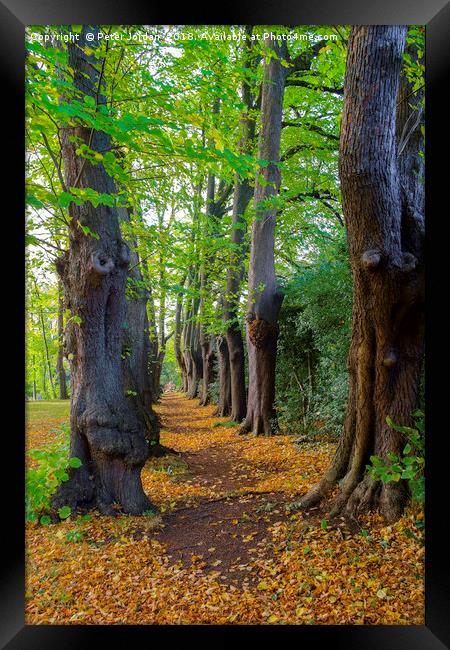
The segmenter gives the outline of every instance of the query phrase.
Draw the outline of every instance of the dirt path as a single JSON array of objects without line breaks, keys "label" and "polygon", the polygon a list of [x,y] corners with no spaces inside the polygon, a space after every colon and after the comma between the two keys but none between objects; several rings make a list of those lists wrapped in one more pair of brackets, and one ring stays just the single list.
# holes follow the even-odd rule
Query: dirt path
[{"label": "dirt path", "polygon": [[282,490],[265,490],[260,487],[261,479],[269,479],[275,470],[274,463],[261,463],[257,466],[243,454],[258,443],[258,439],[238,437],[235,427],[216,426],[227,422],[227,418],[212,418],[213,407],[198,407],[198,400],[188,400],[178,394],[163,396],[160,411],[163,428],[161,437],[163,442],[181,453],[176,462],[185,464],[186,471],[177,480],[178,484],[201,489],[207,494],[190,500],[187,507],[179,502],[173,512],[164,517],[165,527],[153,536],[166,547],[166,552],[172,563],[181,562],[185,566],[200,562],[203,570],[219,572],[221,581],[238,585],[252,584],[260,579],[254,560],[266,559],[274,552],[269,528],[287,519],[286,505],[291,496]]}]

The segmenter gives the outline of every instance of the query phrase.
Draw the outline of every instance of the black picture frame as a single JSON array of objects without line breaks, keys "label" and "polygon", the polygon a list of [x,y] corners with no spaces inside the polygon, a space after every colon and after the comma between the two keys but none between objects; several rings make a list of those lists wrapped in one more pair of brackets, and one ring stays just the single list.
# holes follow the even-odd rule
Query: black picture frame
[{"label": "black picture frame", "polygon": [[[336,649],[391,650],[438,650],[450,646],[450,598],[448,536],[447,529],[449,456],[445,455],[444,444],[449,435],[445,424],[450,418],[447,411],[449,354],[445,344],[448,328],[443,309],[446,305],[447,266],[450,255],[443,229],[448,219],[445,209],[448,164],[440,154],[450,151],[444,140],[448,133],[448,100],[443,100],[447,89],[444,78],[450,63],[450,4],[440,0],[379,0],[375,2],[323,0],[319,3],[290,0],[242,0],[235,6],[224,3],[216,8],[217,14],[212,17],[211,9],[190,3],[178,8],[157,4],[100,0],[3,0],[0,4],[0,63],[5,115],[2,125],[2,158],[6,164],[2,175],[4,199],[9,198],[12,204],[4,211],[3,227],[11,228],[1,252],[13,252],[12,263],[3,267],[3,286],[8,314],[3,342],[4,373],[11,379],[16,368],[19,386],[4,386],[4,410],[13,415],[11,425],[2,425],[3,440],[2,545],[3,570],[0,586],[1,646],[11,650],[87,648],[124,641],[129,648],[149,643],[185,643],[189,636],[197,646],[214,643],[225,646],[239,638],[245,644],[263,641],[270,643],[322,643]],[[426,24],[426,114],[427,315],[426,396],[427,403],[426,482],[426,517],[425,626],[394,626],[137,626],[74,626],[25,625],[24,620],[24,443],[23,369],[24,365],[23,291],[25,278],[23,261],[24,237],[23,203],[24,155],[24,31],[27,24],[80,24],[318,24]]]}]

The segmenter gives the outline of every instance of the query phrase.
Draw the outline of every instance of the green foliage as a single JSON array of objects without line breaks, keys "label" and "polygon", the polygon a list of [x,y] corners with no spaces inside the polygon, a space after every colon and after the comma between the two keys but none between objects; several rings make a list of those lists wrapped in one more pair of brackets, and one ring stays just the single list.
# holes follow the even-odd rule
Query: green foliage
[{"label": "green foliage", "polygon": [[289,433],[302,434],[322,431],[328,433],[338,434],[344,418],[347,394],[348,378],[346,363],[350,338],[351,322],[352,285],[350,271],[343,247],[340,243],[336,248],[334,260],[322,262],[316,266],[306,267],[292,281],[286,289],[286,295],[280,316],[280,333],[278,345],[276,399],[277,412],[281,430]]},{"label": "green foliage", "polygon": [[[49,514],[51,507],[51,498],[60,484],[68,480],[69,476],[68,471],[70,467],[73,471],[80,467],[82,463],[78,457],[69,457],[69,429],[67,425],[62,425],[60,430],[51,430],[55,435],[55,441],[39,448],[30,450],[29,455],[30,459],[35,462],[35,466],[27,467],[25,488],[26,496],[26,520],[30,522],[39,522],[44,525],[49,524],[51,520]],[[69,506],[64,506],[58,510],[58,514],[61,519],[65,519],[70,516],[71,510]]]},{"label": "green foliage", "polygon": [[403,435],[406,440],[401,455],[388,451],[386,460],[375,455],[370,457],[371,464],[366,467],[374,478],[384,483],[403,480],[407,481],[413,500],[420,504],[424,504],[425,491],[424,464],[425,444],[424,440],[425,428],[425,421],[424,412],[417,410],[412,416],[415,427],[402,426],[395,424],[389,416],[385,419],[389,426]]},{"label": "green foliage", "polygon": [[84,536],[84,531],[78,530],[74,530],[67,533],[66,534],[66,541],[76,543],[81,542]]},{"label": "green foliage", "polygon": [[227,420],[229,421],[222,422],[218,422],[213,425],[213,428],[219,427],[230,428],[238,425],[238,423],[233,420]]},{"label": "green foliage", "polygon": [[165,356],[162,367],[161,376],[161,385],[163,386],[169,383],[173,383],[178,387],[181,382],[181,373],[175,357],[173,341],[173,336],[167,343]]}]

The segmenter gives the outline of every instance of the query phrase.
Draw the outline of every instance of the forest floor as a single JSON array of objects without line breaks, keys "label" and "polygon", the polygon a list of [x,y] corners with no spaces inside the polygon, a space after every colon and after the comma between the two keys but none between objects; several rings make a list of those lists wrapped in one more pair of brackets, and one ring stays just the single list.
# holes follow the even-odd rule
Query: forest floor
[{"label": "forest floor", "polygon": [[[215,406],[199,407],[198,400],[188,400],[179,393],[165,394],[156,409],[162,420],[161,442],[180,453],[149,460],[142,473],[144,489],[161,514],[136,517],[129,516],[105,517],[92,513],[89,520],[74,517],[52,526],[27,525],[26,624],[266,624],[424,624],[424,612],[422,531],[416,525],[423,514],[410,508],[396,524],[386,527],[377,515],[371,514],[360,521],[360,530],[348,530],[344,521],[328,522],[325,514],[313,510],[306,514],[295,510],[295,502],[318,479],[330,461],[335,444],[323,441],[296,444],[292,436],[281,435],[270,437],[239,436],[227,419],[214,417]],[[52,439],[52,428],[68,420],[59,402],[55,411],[40,405],[28,421],[27,449],[44,445]]]}]

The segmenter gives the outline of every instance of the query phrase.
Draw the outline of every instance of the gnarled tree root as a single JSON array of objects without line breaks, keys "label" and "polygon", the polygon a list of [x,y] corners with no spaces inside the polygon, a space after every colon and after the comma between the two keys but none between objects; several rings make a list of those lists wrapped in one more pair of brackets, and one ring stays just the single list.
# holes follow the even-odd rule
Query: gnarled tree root
[{"label": "gnarled tree root", "polygon": [[245,435],[251,433],[256,436],[263,435],[267,436],[271,436],[274,428],[273,421],[270,417],[262,415],[253,415],[245,419],[241,425],[238,431],[238,435]]},{"label": "gnarled tree root", "polygon": [[[388,524],[395,522],[402,515],[407,496],[407,490],[404,482],[395,482],[383,483],[366,474],[360,482],[353,479],[344,479],[336,496],[328,507],[331,519],[340,515],[356,520],[363,513],[378,510]],[[317,505],[325,500],[335,483],[323,479],[300,499],[299,505],[302,510],[306,510]]]}]

